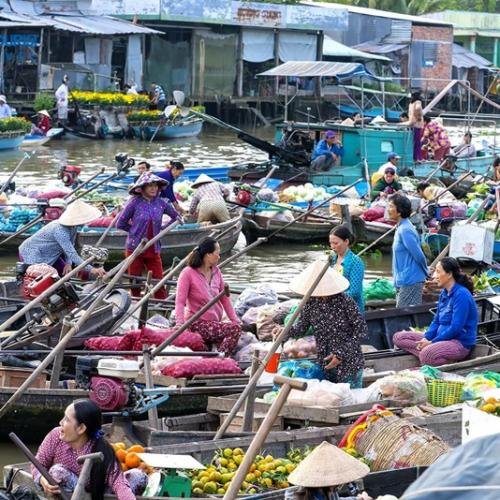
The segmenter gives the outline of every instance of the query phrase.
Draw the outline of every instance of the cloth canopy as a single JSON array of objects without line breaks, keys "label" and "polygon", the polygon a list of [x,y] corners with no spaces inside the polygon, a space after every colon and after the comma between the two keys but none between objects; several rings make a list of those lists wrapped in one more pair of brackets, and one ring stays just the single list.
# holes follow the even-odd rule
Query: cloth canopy
[{"label": "cloth canopy", "polygon": [[380,80],[380,78],[370,72],[363,64],[359,63],[325,62],[327,61],[290,61],[264,72],[258,74],[258,76],[268,76],[323,77],[335,77],[340,81],[349,80],[353,78],[360,77],[376,80]]}]

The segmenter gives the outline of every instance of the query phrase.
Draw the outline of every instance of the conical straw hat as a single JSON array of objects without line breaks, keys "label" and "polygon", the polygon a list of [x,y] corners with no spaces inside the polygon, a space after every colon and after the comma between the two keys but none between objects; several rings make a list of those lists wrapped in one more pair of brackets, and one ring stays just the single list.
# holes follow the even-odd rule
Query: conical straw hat
[{"label": "conical straw hat", "polygon": [[[328,268],[313,292],[311,296],[329,296],[338,294],[348,289],[350,285],[348,280],[332,268]],[[326,262],[323,260],[316,260],[290,282],[289,286],[292,291],[301,295],[305,295],[317,277],[320,273]]]},{"label": "conical straw hat", "polygon": [[207,183],[216,182],[215,180],[206,174],[205,175],[204,173],[199,175],[197,179],[195,180],[191,186],[191,188],[195,188],[203,184]]},{"label": "conical straw hat", "polygon": [[45,116],[49,118],[50,118],[50,115],[47,110],[44,109],[44,110],[37,111],[39,112],[37,113]]},{"label": "conical straw hat", "polygon": [[59,217],[58,222],[63,225],[68,226],[77,226],[86,224],[102,216],[101,211],[95,207],[87,203],[80,200],[76,200],[67,207],[63,214]]},{"label": "conical straw hat", "polygon": [[324,441],[311,452],[297,467],[288,477],[288,481],[294,485],[313,488],[327,487],[340,485],[354,481],[367,475],[370,471],[369,467],[330,443]]}]

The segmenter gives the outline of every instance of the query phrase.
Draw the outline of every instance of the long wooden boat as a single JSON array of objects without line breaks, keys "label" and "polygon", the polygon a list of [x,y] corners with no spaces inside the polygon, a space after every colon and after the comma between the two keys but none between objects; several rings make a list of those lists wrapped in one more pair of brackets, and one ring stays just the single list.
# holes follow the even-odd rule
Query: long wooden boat
[{"label": "long wooden boat", "polygon": [[22,143],[24,139],[25,135],[25,131],[12,131],[10,132],[5,132],[0,135],[0,150],[17,149]]},{"label": "long wooden boat", "polygon": [[[161,254],[163,262],[169,264],[176,257],[182,258],[189,253],[199,240],[215,231],[217,235],[229,229],[229,232],[224,235],[219,242],[223,253],[229,252],[235,245],[242,227],[242,215],[238,215],[225,222],[206,226],[198,224],[184,224],[167,233],[161,241]],[[127,235],[123,230],[112,229],[102,244],[109,250],[108,262],[117,262],[123,260],[126,239]],[[85,227],[77,235],[77,250],[81,250],[84,245],[91,245],[95,246],[105,229]],[[17,254],[19,246],[31,234],[22,233],[11,240],[3,246],[4,251],[8,251]],[[0,231],[0,241],[13,234]]]},{"label": "long wooden boat", "polygon": [[191,119],[172,124],[149,123],[133,126],[134,134],[135,136],[144,140],[149,140],[154,137],[154,140],[171,139],[195,137],[201,133],[203,125],[203,120],[200,118],[191,118]]}]

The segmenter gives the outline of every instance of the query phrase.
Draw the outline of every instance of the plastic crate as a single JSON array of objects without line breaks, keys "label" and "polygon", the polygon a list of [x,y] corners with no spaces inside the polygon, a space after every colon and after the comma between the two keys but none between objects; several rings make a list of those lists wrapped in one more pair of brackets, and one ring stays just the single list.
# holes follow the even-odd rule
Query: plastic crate
[{"label": "plastic crate", "polygon": [[460,402],[464,381],[431,380],[427,379],[426,381],[428,394],[428,400],[433,406],[442,407],[452,405]]}]

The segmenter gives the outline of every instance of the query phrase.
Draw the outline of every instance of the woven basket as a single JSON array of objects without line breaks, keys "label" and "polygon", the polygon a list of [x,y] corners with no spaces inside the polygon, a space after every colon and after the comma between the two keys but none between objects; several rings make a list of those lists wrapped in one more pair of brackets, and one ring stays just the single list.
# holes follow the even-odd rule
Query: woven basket
[{"label": "woven basket", "polygon": [[452,405],[460,402],[464,382],[460,381],[434,380],[427,379],[426,381],[428,394],[428,400],[433,406],[442,407]]},{"label": "woven basket", "polygon": [[371,471],[377,471],[418,466],[428,466],[434,463],[438,458],[449,450],[449,446],[437,436],[427,429],[419,427],[407,421],[396,416],[384,416],[369,424],[365,432],[356,440],[355,447],[357,451],[371,461]]}]

